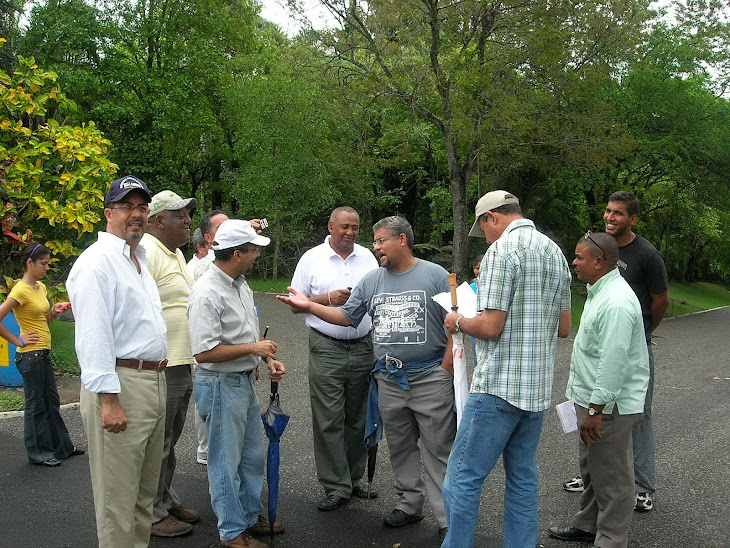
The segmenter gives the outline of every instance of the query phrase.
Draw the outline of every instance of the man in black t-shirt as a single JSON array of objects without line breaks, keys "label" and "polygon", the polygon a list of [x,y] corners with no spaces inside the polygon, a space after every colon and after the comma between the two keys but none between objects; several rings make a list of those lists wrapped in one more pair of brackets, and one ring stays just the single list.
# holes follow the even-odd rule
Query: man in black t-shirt
[{"label": "man in black t-shirt", "polygon": [[[654,382],[654,358],[651,345],[651,334],[661,322],[669,305],[668,280],[664,262],[659,252],[644,238],[634,233],[632,229],[638,218],[639,202],[631,192],[619,191],[610,196],[604,214],[605,231],[615,237],[619,247],[618,269],[637,295],[641,306],[649,354],[650,376],[645,403],[643,421],[633,428],[632,435],[633,440],[636,502],[635,510],[640,511],[649,511],[653,509],[653,501],[655,469],[655,453],[653,429],[652,405]],[[583,479],[579,476],[564,482],[563,489],[570,491],[583,491]]]}]

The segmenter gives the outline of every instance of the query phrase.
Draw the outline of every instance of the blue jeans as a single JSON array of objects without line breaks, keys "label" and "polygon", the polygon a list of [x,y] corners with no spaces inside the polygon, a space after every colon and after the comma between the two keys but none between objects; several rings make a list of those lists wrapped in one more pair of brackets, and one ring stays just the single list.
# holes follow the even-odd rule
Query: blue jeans
[{"label": "blue jeans", "polygon": [[208,473],[212,507],[217,517],[220,540],[230,541],[257,522],[262,512],[261,497],[264,479],[265,451],[263,423],[260,414],[260,405],[255,391],[253,374],[214,372],[198,367],[194,381],[194,396],[198,412],[205,423],[208,436]]},{"label": "blue jeans", "polygon": [[499,397],[483,393],[471,393],[468,398],[449,460],[443,492],[449,530],[441,547],[459,548],[472,546],[479,510],[481,492],[484,481],[502,455],[506,478],[503,547],[508,548],[534,547],[537,541],[538,525],[538,477],[536,452],[541,432],[544,412],[531,412],[518,409]]},{"label": "blue jeans", "polygon": [[655,474],[655,442],[653,430],[653,423],[652,410],[655,368],[653,351],[651,343],[648,343],[648,349],[650,374],[643,412],[643,420],[632,428],[632,434],[634,459],[635,493],[654,493],[656,489],[654,484]]},{"label": "blue jeans", "polygon": [[70,455],[74,447],[60,412],[60,401],[49,349],[16,353],[15,361],[18,371],[23,376],[25,401],[24,428],[24,442],[29,461],[34,464],[54,457],[62,460]]}]

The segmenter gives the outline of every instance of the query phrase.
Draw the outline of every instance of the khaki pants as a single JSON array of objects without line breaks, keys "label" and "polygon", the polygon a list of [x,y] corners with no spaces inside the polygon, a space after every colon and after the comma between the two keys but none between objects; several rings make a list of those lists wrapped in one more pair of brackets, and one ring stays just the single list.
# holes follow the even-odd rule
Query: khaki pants
[{"label": "khaki pants", "polygon": [[117,434],[110,433],[101,427],[101,404],[97,394],[81,388],[81,413],[87,435],[98,539],[100,548],[143,548],[148,546],[152,520],[153,503],[157,490],[161,464],[164,434],[166,399],[165,372],[116,367],[121,385],[120,402],[128,420],[127,429]]}]

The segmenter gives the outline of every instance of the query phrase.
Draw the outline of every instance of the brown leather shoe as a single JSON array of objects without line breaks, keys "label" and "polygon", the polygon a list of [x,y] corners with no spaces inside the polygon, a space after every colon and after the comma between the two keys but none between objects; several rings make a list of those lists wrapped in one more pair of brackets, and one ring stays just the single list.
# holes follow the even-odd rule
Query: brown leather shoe
[{"label": "brown leather shoe", "polygon": [[225,541],[221,540],[221,545],[225,547],[234,548],[268,548],[266,544],[255,539],[247,532],[243,532],[235,538],[229,541]]},{"label": "brown leather shoe", "polygon": [[178,520],[187,523],[194,523],[200,521],[200,513],[190,508],[187,508],[181,505],[176,508],[170,510],[168,515],[171,515]]},{"label": "brown leather shoe", "polygon": [[[271,523],[267,521],[263,515],[260,515],[258,519],[257,523],[245,530],[252,535],[262,536],[271,534]],[[275,522],[273,526],[273,534],[280,534],[284,532],[284,526],[279,522]]]},{"label": "brown leather shoe", "polygon": [[171,515],[169,515],[165,518],[157,522],[152,524],[151,533],[153,536],[162,537],[176,537],[185,535],[192,532],[193,528],[190,524],[182,522]]}]

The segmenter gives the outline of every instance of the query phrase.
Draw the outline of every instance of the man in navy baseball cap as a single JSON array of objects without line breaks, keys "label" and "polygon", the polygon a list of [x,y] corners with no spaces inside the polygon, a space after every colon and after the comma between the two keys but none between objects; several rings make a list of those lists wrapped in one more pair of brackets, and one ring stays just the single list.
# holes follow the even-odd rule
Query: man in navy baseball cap
[{"label": "man in navy baseball cap", "polygon": [[130,192],[135,191],[139,191],[145,196],[148,203],[152,201],[152,197],[146,184],[138,178],[133,176],[126,176],[112,182],[110,187],[107,191],[105,197],[105,206],[120,201]]}]

